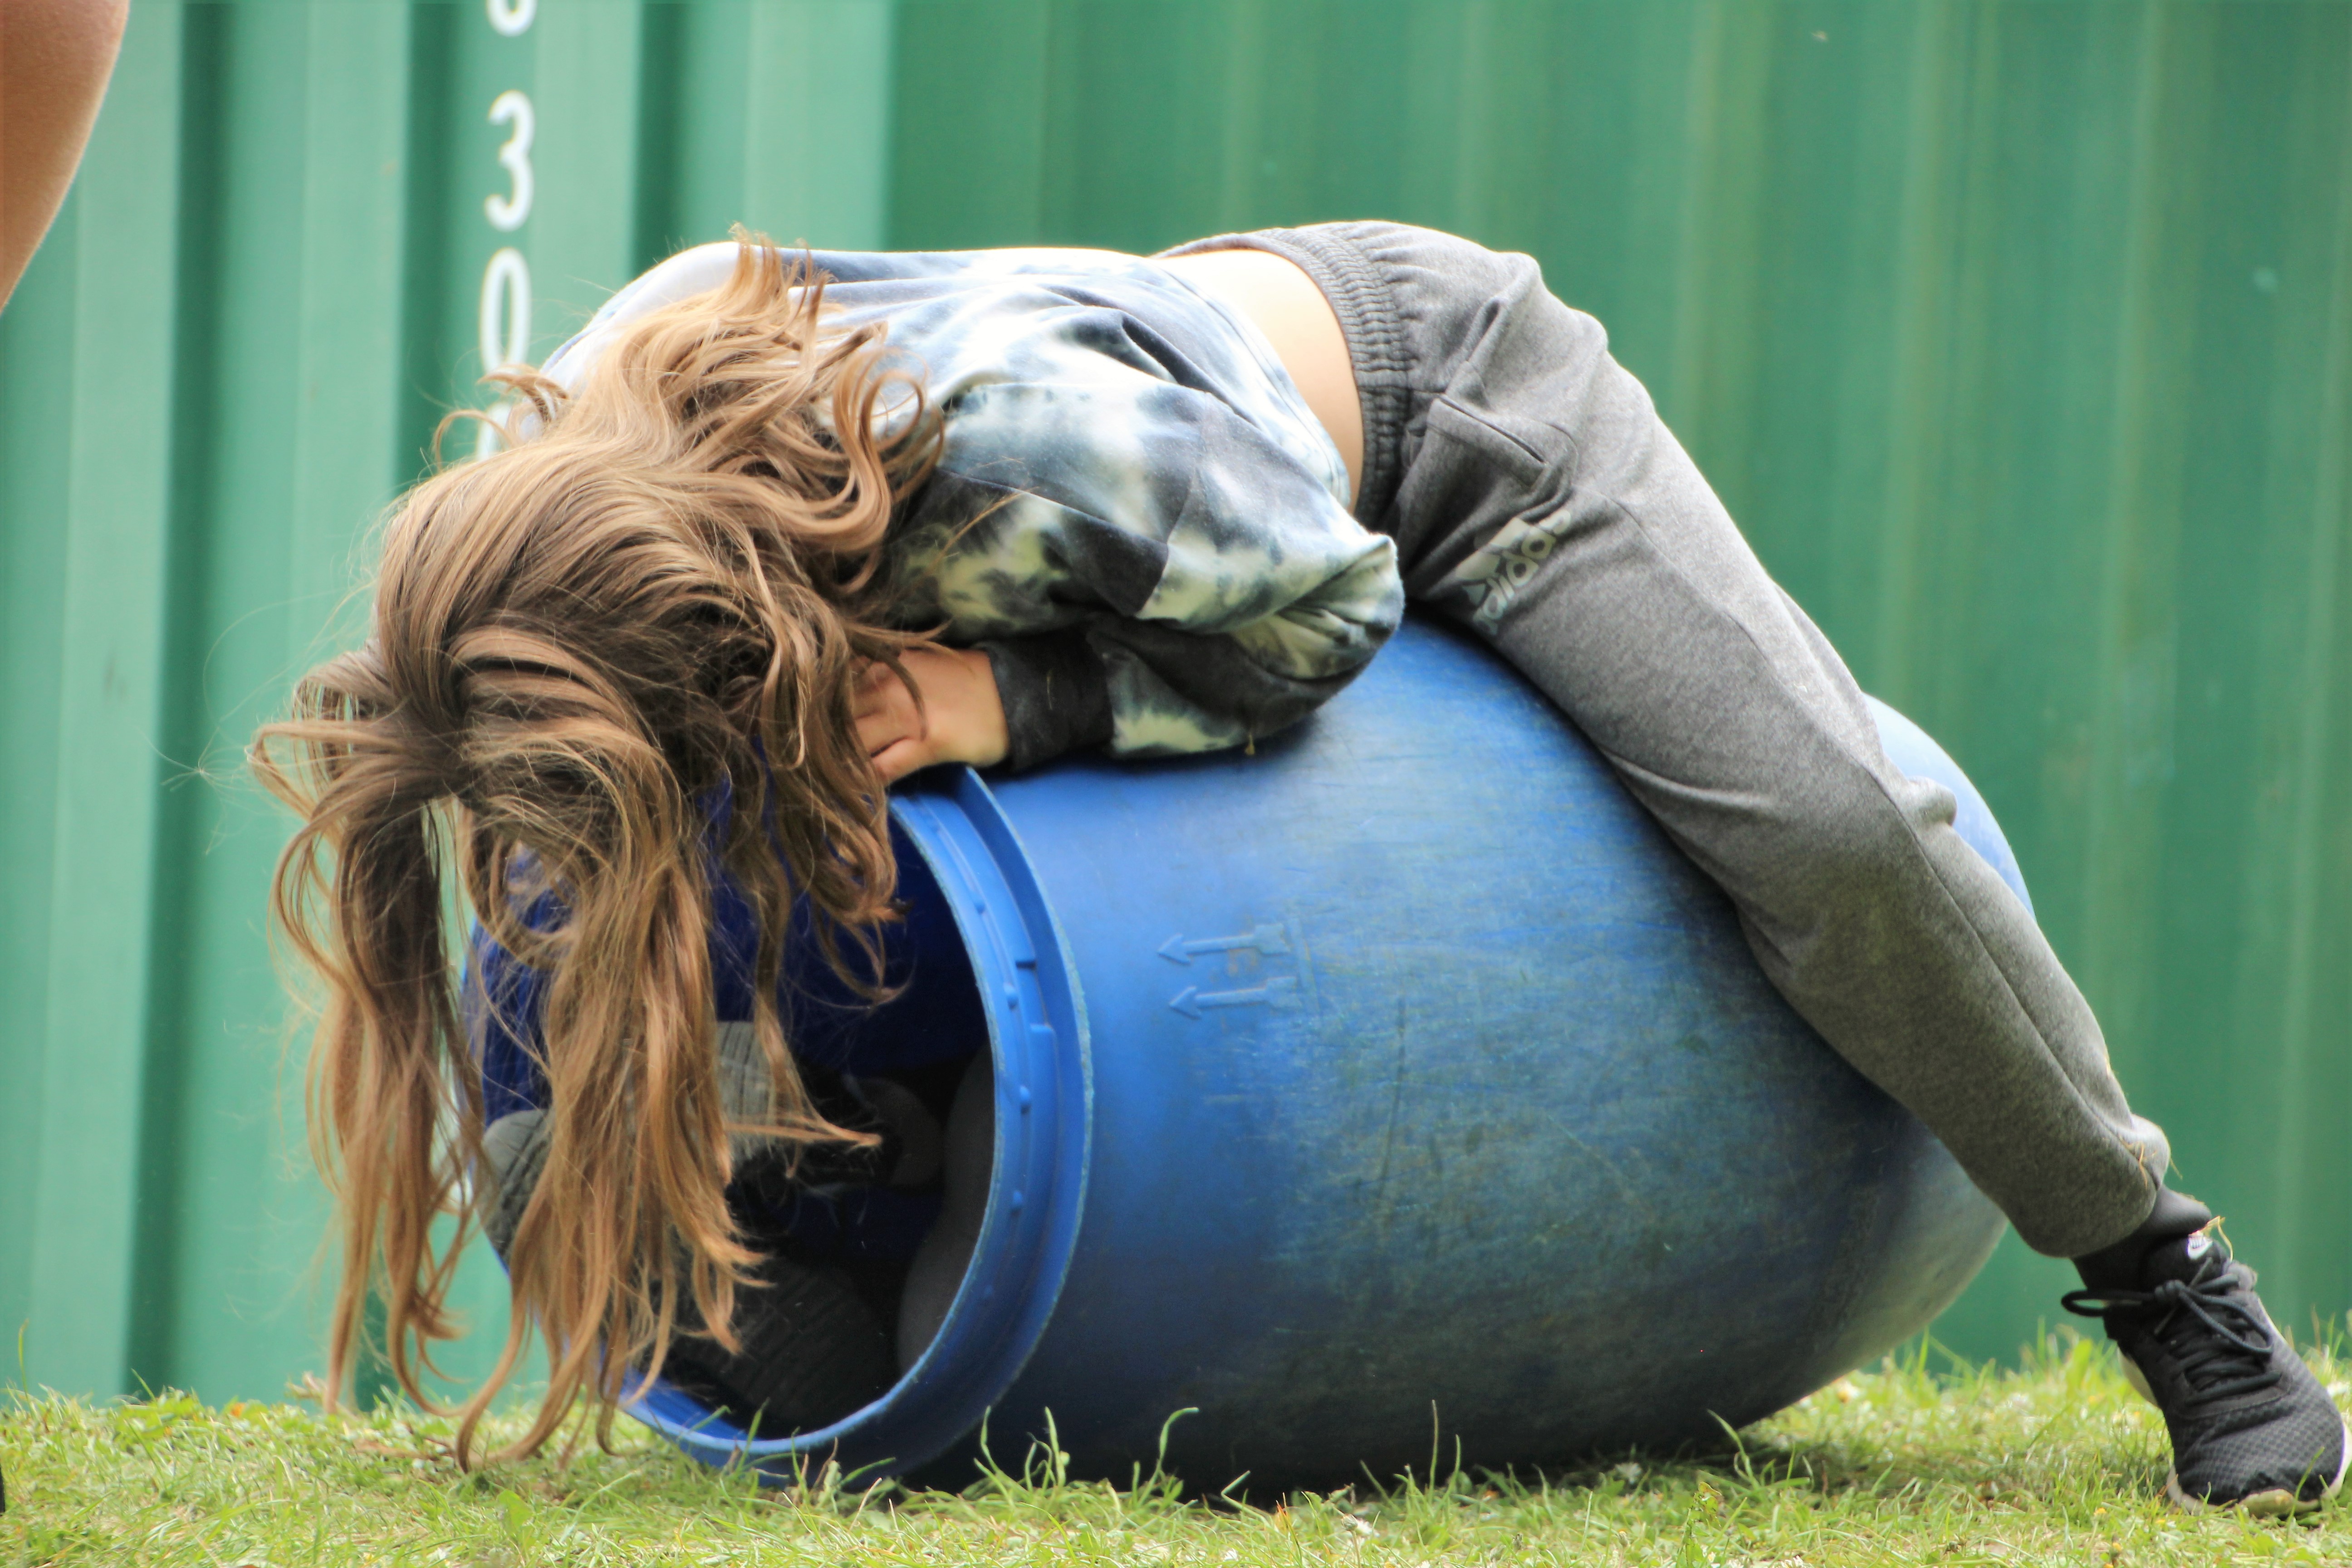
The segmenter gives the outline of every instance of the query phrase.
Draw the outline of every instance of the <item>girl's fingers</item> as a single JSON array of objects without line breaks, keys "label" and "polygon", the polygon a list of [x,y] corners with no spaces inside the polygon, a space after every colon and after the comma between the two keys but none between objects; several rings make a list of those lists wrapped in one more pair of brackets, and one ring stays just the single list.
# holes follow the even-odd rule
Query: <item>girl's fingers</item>
[{"label": "girl's fingers", "polygon": [[871,756],[894,741],[924,732],[923,717],[905,683],[885,665],[869,665],[861,674],[853,699],[853,717],[858,728],[861,742]]},{"label": "girl's fingers", "polygon": [[918,740],[905,739],[894,742],[873,753],[872,760],[884,783],[894,783],[933,762],[928,748]]},{"label": "girl's fingers", "polygon": [[911,740],[920,733],[919,725],[913,721],[913,715],[886,710],[858,718],[856,721],[859,743],[872,756],[877,756],[889,747]]},{"label": "girl's fingers", "polygon": [[[1005,751],[1004,723],[992,667],[983,652],[919,648],[907,650],[909,677],[902,678],[884,665],[870,664],[859,672],[852,706],[859,741],[887,783],[938,763],[956,760],[985,766],[1003,760]],[[909,682],[919,679],[926,702],[919,705]]]},{"label": "girl's fingers", "polygon": [[905,688],[887,665],[868,664],[857,676],[853,694],[853,715],[861,720],[905,700]]}]

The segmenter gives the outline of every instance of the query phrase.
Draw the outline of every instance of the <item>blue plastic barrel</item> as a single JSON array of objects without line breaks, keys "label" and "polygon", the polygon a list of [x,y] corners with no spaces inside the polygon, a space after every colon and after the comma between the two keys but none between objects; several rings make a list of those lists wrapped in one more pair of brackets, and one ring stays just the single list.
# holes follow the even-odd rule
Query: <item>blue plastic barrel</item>
[{"label": "blue plastic barrel", "polygon": [[[1318,1486],[1444,1462],[1502,1467],[1706,1437],[1776,1410],[1923,1329],[1979,1269],[2002,1221],[1923,1126],[1838,1059],[1764,981],[1720,892],[1671,846],[1572,726],[1492,654],[1445,629],[1410,625],[1358,683],[1297,731],[1244,753],[1142,765],[1076,759],[1028,777],[986,782],[963,769],[910,784],[895,801],[919,898],[944,900],[963,951],[915,973],[978,991],[997,1075],[995,1171],[975,1260],[936,1341],[884,1398],[823,1431],[751,1442],[673,1388],[650,1390],[636,1413],[698,1458],[962,1480],[984,1415],[993,1454],[1016,1463],[1048,1418],[1074,1472],[1125,1477],[1165,1444],[1170,1468],[1199,1482]],[[1881,707],[1882,737],[1898,766],[1953,789],[1962,834],[2024,896],[2013,858],[1975,790],[1926,735]]]}]

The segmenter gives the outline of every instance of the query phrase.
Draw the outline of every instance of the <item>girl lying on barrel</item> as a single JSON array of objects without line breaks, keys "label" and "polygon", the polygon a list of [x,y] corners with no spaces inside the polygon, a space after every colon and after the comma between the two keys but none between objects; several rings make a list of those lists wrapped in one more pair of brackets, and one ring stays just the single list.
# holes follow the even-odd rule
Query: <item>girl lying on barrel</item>
[{"label": "girl lying on barrel", "polygon": [[[604,1420],[638,1370],[664,1368],[793,1426],[811,1414],[759,1383],[770,1339],[737,1287],[772,1268],[730,1216],[729,1184],[764,1157],[790,1181],[929,1178],[943,1094],[890,1096],[796,1069],[771,984],[796,897],[854,974],[894,904],[884,785],[936,763],[1027,768],[1079,748],[1139,758],[1246,745],[1307,715],[1373,658],[1412,598],[1477,631],[1570,716],[1673,838],[1730,895],[1765,973],[1832,1047],[1923,1120],[2038,1251],[2074,1258],[2084,1284],[2065,1304],[2100,1318],[2168,1418],[2176,1501],[2299,1511],[2341,1484],[2347,1432],[2331,1401],[2274,1330],[2201,1205],[2166,1187],[2166,1138],[2126,1105],[2093,1015],[2021,902],[1954,832],[1952,795],[1890,766],[1853,678],[1816,627],[1770,579],[1592,320],[1549,296],[1532,260],[1402,225],[1351,223],[1210,238],[1152,259],[1076,250],[817,257],[813,274],[751,242],[685,252],[625,288],[542,372],[503,375],[528,408],[505,451],[443,471],[407,494],[386,528],[369,640],[313,673],[256,752],[263,776],[305,816],[280,868],[278,914],[330,984],[315,1083],[339,1175],[345,1266],[332,1337],[338,1386],[377,1264],[394,1366],[413,1393],[414,1348],[451,1332],[431,1218],[453,1205],[490,1227],[511,1268],[517,1319],[498,1373],[469,1405],[466,1436],[534,1323],[553,1350],[550,1394],[523,1447],[542,1443],[584,1393]],[[541,1047],[551,1110],[521,1138],[486,1137],[445,928],[444,855],[494,940],[548,976]],[[708,951],[715,867],[732,878],[759,932],[752,1026],[736,1037],[765,1100],[751,1132],[727,1115]],[[793,1327],[806,1346],[863,1309],[841,1285]]]}]

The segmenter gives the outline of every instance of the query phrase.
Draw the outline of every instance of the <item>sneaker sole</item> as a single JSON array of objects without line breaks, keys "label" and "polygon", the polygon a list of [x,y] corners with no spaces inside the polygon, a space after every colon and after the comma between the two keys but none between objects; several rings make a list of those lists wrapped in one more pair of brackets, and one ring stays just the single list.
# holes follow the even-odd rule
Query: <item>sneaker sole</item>
[{"label": "sneaker sole", "polygon": [[2168,1503],[2186,1513],[2240,1511],[2253,1517],[2288,1517],[2315,1511],[2341,1490],[2348,1466],[2352,1466],[2352,1425],[2345,1425],[2342,1454],[2336,1472],[2317,1499],[2305,1500],[2284,1489],[2270,1489],[2233,1501],[2218,1503],[2189,1495],[2179,1485],[2177,1469],[2168,1475],[2164,1491]]}]

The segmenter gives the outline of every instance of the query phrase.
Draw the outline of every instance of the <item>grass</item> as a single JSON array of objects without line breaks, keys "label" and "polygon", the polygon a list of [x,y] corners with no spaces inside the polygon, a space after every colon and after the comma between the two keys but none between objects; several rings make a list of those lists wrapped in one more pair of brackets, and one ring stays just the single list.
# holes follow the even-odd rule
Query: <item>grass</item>
[{"label": "grass", "polygon": [[[1055,1481],[1048,1455],[956,1494],[760,1489],[744,1477],[702,1470],[631,1427],[620,1451],[458,1474],[446,1458],[446,1424],[396,1409],[330,1421],[302,1405],[232,1404],[215,1410],[180,1394],[118,1405],[21,1394],[0,1416],[9,1511],[0,1521],[0,1563],[114,1565],[526,1564],[1125,1565],[1652,1564],[1714,1568],[1881,1563],[2097,1565],[2352,1563],[2352,1500],[2296,1523],[2176,1514],[2155,1499],[2168,1466],[2162,1425],[2121,1380],[2111,1354],[2092,1342],[2053,1338],[2021,1371],[1966,1370],[1937,1377],[1916,1358],[1853,1375],[1696,1460],[1622,1456],[1549,1476],[1406,1478],[1256,1509],[1189,1496],[1164,1480],[1126,1489]],[[2352,1363],[2315,1358],[2340,1401]]]}]

